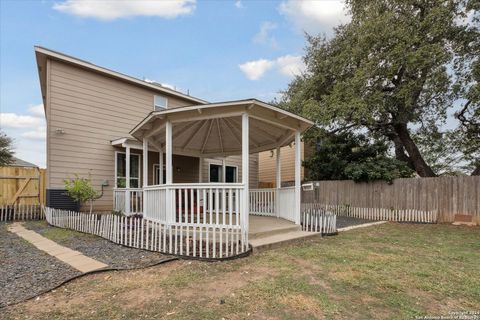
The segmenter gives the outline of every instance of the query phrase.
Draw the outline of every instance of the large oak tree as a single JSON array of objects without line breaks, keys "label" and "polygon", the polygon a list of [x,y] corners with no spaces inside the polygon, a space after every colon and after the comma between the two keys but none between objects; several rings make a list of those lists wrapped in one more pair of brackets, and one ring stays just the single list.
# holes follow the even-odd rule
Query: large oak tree
[{"label": "large oak tree", "polygon": [[[351,15],[351,22],[337,28],[333,37],[307,36],[308,42],[305,59],[306,72],[291,83],[280,105],[293,111],[299,112],[315,120],[321,126],[331,131],[355,130],[366,131],[373,135],[386,137],[392,144],[397,159],[405,162],[422,177],[437,175],[425,160],[414,138],[415,130],[428,128],[439,131],[454,104],[461,99],[469,100],[468,110],[478,110],[478,102],[468,98],[467,92],[478,84],[472,74],[473,67],[479,59],[480,47],[480,36],[478,20],[478,1],[458,0],[347,0],[347,8]],[[463,112],[472,118],[475,112]],[[475,130],[470,126],[465,131],[470,133]]]}]

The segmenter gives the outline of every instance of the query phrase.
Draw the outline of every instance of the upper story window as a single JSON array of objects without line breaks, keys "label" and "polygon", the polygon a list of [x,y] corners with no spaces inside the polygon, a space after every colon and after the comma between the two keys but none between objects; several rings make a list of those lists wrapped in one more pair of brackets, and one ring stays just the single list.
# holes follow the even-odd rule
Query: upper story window
[{"label": "upper story window", "polygon": [[160,111],[167,108],[168,103],[168,99],[166,97],[158,95],[155,95],[154,98],[154,110],[156,111]]}]

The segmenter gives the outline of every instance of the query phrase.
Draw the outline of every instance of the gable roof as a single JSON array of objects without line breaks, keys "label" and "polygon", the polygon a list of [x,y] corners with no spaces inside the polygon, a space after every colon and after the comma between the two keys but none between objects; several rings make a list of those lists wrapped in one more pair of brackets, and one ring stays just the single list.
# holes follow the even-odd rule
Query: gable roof
[{"label": "gable roof", "polygon": [[20,167],[30,167],[37,168],[38,166],[34,164],[18,158],[16,157],[12,157],[13,162],[9,165],[7,166]]},{"label": "gable roof", "polygon": [[39,46],[34,47],[36,57],[41,87],[43,101],[45,106],[46,88],[46,70],[47,58],[59,61],[98,73],[102,74],[106,76],[130,83],[139,86],[168,95],[177,97],[198,104],[204,104],[209,102],[202,99],[191,96],[169,88],[153,83],[147,82],[137,78],[99,66],[84,60],[71,56],[46,48]]}]

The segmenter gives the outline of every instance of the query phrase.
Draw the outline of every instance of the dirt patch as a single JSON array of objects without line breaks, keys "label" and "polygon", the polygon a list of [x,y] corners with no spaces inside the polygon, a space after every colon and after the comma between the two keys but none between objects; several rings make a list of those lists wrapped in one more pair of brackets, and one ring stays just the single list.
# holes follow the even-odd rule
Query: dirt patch
[{"label": "dirt patch", "polygon": [[101,301],[108,301],[112,299],[124,301],[129,305],[140,305],[148,299],[162,294],[159,289],[149,295],[145,294],[146,286],[150,286],[158,281],[167,277],[181,266],[182,261],[173,261],[163,264],[142,270],[128,271],[118,271],[99,273],[90,275],[77,279],[58,289],[40,296],[36,299],[28,301],[23,304],[27,313],[40,314],[57,310],[63,310],[77,306],[90,305],[94,305]]},{"label": "dirt patch", "polygon": [[193,283],[189,287],[177,292],[178,296],[185,299],[188,299],[199,295],[201,291],[201,295],[209,299],[213,299],[228,296],[240,289],[250,284],[269,277],[273,277],[278,273],[270,268],[264,267],[251,268],[249,265],[230,272],[222,273],[212,278],[208,278],[208,281],[204,281],[197,283]]},{"label": "dirt patch", "polygon": [[319,305],[319,302],[311,297],[299,294],[292,294],[284,296],[280,300],[280,302],[296,313],[306,313],[311,315],[318,319],[323,319],[325,318],[322,310]]}]

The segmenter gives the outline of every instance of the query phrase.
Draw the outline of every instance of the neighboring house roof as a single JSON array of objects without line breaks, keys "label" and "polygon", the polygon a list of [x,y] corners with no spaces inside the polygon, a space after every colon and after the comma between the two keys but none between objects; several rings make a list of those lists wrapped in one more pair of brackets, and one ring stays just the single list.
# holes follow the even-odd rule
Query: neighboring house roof
[{"label": "neighboring house roof", "polygon": [[117,72],[94,64],[87,61],[76,58],[53,50],[38,46],[35,46],[35,51],[40,80],[42,96],[45,101],[46,93],[46,65],[47,57],[51,59],[57,60],[99,73],[140,86],[165,94],[173,96],[199,104],[209,103],[202,99],[194,97],[154,83],[144,81],[140,79]]},{"label": "neighboring house roof", "polygon": [[[129,133],[141,142],[144,137],[148,139],[150,143],[158,149],[163,149],[165,140],[165,127],[167,119],[176,125],[173,128],[173,151],[177,154],[206,157],[227,156],[241,154],[242,150],[241,136],[242,128],[241,114],[248,112],[250,119],[249,129],[250,135],[251,153],[269,150],[289,144],[293,141],[297,131],[303,132],[315,124],[311,121],[287,111],[255,99],[240,100],[182,107],[152,112]],[[119,139],[117,143],[124,142]]]},{"label": "neighboring house roof", "polygon": [[12,157],[13,163],[12,163],[8,166],[19,167],[31,167],[38,168],[38,166],[34,164],[23,160],[16,157]]}]

